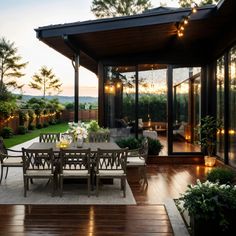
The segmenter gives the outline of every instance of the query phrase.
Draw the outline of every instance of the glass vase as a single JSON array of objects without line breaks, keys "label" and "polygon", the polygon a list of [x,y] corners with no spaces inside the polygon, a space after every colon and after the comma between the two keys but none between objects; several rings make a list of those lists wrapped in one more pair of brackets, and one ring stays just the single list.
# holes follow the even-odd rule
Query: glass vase
[{"label": "glass vase", "polygon": [[83,146],[83,140],[84,142],[83,138],[78,138],[77,141],[77,147],[80,148]]}]

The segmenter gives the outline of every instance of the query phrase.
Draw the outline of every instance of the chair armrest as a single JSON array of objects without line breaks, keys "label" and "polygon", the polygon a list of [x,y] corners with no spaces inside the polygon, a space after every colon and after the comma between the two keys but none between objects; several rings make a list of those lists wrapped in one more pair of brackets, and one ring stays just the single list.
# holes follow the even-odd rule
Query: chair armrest
[{"label": "chair armrest", "polygon": [[20,150],[15,150],[8,148],[5,150],[18,153],[22,153],[22,151]]},{"label": "chair armrest", "polygon": [[6,158],[10,158],[8,157],[13,158],[22,158],[22,155],[13,155],[5,154],[1,153],[0,156],[1,157]]}]

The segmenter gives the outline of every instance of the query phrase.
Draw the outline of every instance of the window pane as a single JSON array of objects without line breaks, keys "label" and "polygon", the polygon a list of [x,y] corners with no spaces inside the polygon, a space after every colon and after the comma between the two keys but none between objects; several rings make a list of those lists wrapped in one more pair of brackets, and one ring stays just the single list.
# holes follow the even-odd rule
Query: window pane
[{"label": "window pane", "polygon": [[200,148],[197,143],[198,137],[195,129],[199,123],[201,110],[200,89],[200,68],[178,68],[173,70],[173,152],[200,152]]},{"label": "window pane", "polygon": [[229,120],[229,162],[232,166],[236,167],[236,118],[236,69],[236,46],[230,50],[229,57],[229,105],[229,114],[230,119]]},{"label": "window pane", "polygon": [[132,135],[134,130],[135,120],[135,67],[124,67],[126,66],[118,67],[114,67],[108,66],[104,67],[105,73],[105,82],[104,86],[105,98],[105,123],[107,127],[111,128],[111,136],[113,139],[117,139],[125,137]]},{"label": "window pane", "polygon": [[[224,73],[225,75],[224,64],[224,57],[221,57],[221,58],[217,60],[216,81],[217,79],[217,119],[222,121],[223,126],[224,124],[224,84],[225,80]],[[223,159],[224,157],[224,127],[223,127],[221,132],[217,134],[217,155],[221,158]]]}]

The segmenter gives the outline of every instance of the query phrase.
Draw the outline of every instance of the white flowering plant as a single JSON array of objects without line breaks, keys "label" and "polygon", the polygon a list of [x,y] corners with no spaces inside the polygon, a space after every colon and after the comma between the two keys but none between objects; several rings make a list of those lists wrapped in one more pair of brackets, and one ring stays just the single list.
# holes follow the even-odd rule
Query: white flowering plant
[{"label": "white flowering plant", "polygon": [[74,133],[73,134],[76,140],[77,139],[86,139],[88,136],[88,132],[85,124],[83,123],[79,123],[79,124],[74,122],[70,122],[68,123],[69,127],[69,130],[66,132],[70,133]]},{"label": "white flowering plant", "polygon": [[221,228],[224,230],[228,228],[232,221],[231,216],[236,214],[236,186],[232,185],[213,183],[208,180],[202,183],[199,179],[195,185],[189,185],[185,193],[177,200],[178,205],[183,204],[183,211],[188,210],[190,216],[194,216],[196,220],[197,218],[205,221],[210,220],[217,220]]}]

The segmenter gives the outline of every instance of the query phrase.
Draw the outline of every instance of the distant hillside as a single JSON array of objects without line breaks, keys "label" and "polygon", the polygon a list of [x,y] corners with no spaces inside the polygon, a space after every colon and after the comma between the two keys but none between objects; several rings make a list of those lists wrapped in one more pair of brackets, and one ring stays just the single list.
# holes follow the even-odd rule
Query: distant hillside
[{"label": "distant hillside", "polygon": [[[47,99],[51,99],[58,98],[60,103],[64,104],[66,103],[70,103],[74,102],[74,97],[70,96],[46,96]],[[98,98],[97,97],[81,96],[83,97],[79,97],[79,102],[82,103],[96,103],[98,102]],[[43,97],[41,96],[24,95],[22,96],[22,100],[26,101],[34,97],[39,98]]]}]

